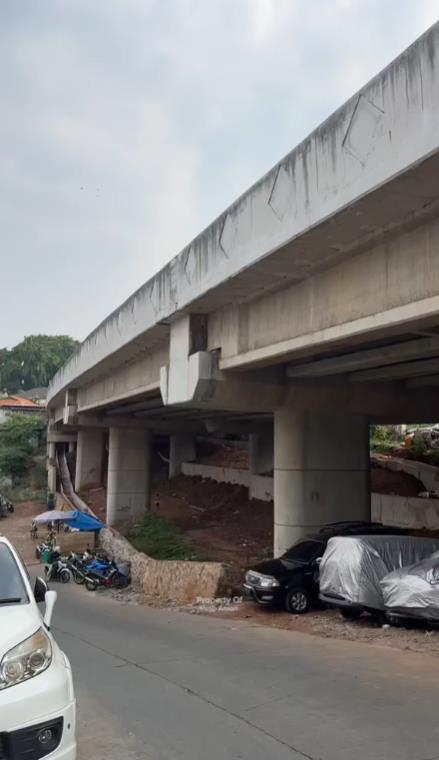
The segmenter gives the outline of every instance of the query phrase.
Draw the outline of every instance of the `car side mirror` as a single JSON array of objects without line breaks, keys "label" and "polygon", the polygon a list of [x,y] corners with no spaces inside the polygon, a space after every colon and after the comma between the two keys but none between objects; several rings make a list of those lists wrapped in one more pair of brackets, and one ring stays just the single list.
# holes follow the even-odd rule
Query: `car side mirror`
[{"label": "car side mirror", "polygon": [[37,577],[35,583],[34,589],[34,593],[35,599],[37,603],[41,603],[45,601],[45,597],[48,590],[47,582],[41,577]]},{"label": "car side mirror", "polygon": [[57,599],[57,595],[56,591],[48,590],[45,595],[45,604],[46,606],[44,618],[44,622],[48,630],[50,630],[54,607]]}]

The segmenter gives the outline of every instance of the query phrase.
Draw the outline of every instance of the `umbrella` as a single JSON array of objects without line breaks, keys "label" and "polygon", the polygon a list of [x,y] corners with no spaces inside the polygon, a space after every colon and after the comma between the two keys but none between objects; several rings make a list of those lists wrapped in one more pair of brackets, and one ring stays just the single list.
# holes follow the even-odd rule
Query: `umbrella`
[{"label": "umbrella", "polygon": [[33,518],[33,522],[38,524],[42,524],[54,522],[59,521],[64,521],[67,519],[71,519],[77,512],[73,511],[49,510]]}]

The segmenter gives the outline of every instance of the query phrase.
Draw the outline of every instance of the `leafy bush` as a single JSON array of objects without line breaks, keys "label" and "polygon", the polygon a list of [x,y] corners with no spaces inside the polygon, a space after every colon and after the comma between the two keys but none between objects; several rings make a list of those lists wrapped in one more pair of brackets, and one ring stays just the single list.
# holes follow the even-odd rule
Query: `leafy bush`
[{"label": "leafy bush", "polygon": [[13,446],[9,447],[0,447],[0,472],[5,475],[11,475],[14,479],[23,475],[27,469],[29,462],[29,454],[27,450],[17,446]]},{"label": "leafy bush", "polygon": [[170,525],[164,518],[148,511],[145,515],[141,523],[134,526],[130,531],[128,536],[130,541],[137,550],[143,552],[153,558],[164,560],[197,560],[201,558],[196,555],[189,542],[177,527]]},{"label": "leafy bush", "polygon": [[400,443],[396,432],[394,426],[388,425],[372,425],[370,429],[370,446],[373,451],[383,452],[387,452],[397,447]]},{"label": "leafy bush", "polygon": [[418,460],[422,460],[426,455],[429,449],[428,441],[426,439],[423,435],[415,435],[412,442],[410,449],[410,453],[413,459]]},{"label": "leafy bush", "polygon": [[43,425],[42,420],[38,417],[24,413],[15,414],[8,418],[4,423],[0,425],[0,448],[13,447],[17,447],[26,451],[30,454],[38,448],[41,430]]},{"label": "leafy bush", "polygon": [[0,475],[11,476],[14,480],[23,476],[29,466],[31,456],[38,448],[42,423],[41,419],[25,414],[17,414],[12,416],[4,423],[0,425]]}]

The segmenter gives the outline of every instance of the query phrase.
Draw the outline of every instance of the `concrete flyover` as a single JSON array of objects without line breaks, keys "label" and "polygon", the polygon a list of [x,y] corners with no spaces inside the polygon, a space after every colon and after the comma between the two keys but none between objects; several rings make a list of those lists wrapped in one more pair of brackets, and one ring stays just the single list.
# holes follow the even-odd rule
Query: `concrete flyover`
[{"label": "concrete flyover", "polygon": [[147,282],[90,334],[70,361],[54,376],[49,391],[49,447],[67,435],[77,432],[77,483],[100,477],[108,464],[108,518],[111,523],[140,516],[148,500],[152,435],[171,435],[171,473],[175,475],[190,457],[197,433],[240,433],[251,436],[253,472],[259,473],[270,465],[274,471],[275,553],[306,531],[327,521],[368,517],[370,513],[368,423],[430,421],[439,417],[439,68],[439,25],[433,27],[349,100],[230,207],[153,278]]}]

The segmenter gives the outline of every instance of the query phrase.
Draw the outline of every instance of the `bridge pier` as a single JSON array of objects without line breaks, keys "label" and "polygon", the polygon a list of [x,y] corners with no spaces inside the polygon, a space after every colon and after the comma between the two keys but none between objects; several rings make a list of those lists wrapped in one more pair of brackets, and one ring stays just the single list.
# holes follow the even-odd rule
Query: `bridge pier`
[{"label": "bridge pier", "polygon": [[47,451],[48,461],[47,465],[48,483],[48,489],[49,493],[56,493],[57,480],[56,459],[56,446],[55,442],[49,442],[47,445]]},{"label": "bridge pier", "polygon": [[274,440],[274,555],[278,556],[304,534],[318,530],[323,524],[344,520],[370,520],[370,489],[368,423],[366,416],[284,407],[275,413]]},{"label": "bridge pier", "polygon": [[102,481],[102,471],[104,448],[104,433],[99,431],[87,430],[81,430],[78,432],[77,443],[76,465],[75,480],[75,490],[78,491],[86,484],[93,484],[100,485]]},{"label": "bridge pier", "polygon": [[149,504],[151,475],[151,432],[141,429],[132,429],[111,427],[109,441],[108,483],[107,490],[107,523],[114,526],[124,521],[140,520]]},{"label": "bridge pier", "polygon": [[169,475],[169,479],[181,474],[181,467],[183,463],[193,461],[196,457],[196,450],[195,439],[193,435],[181,433],[170,435]]}]

